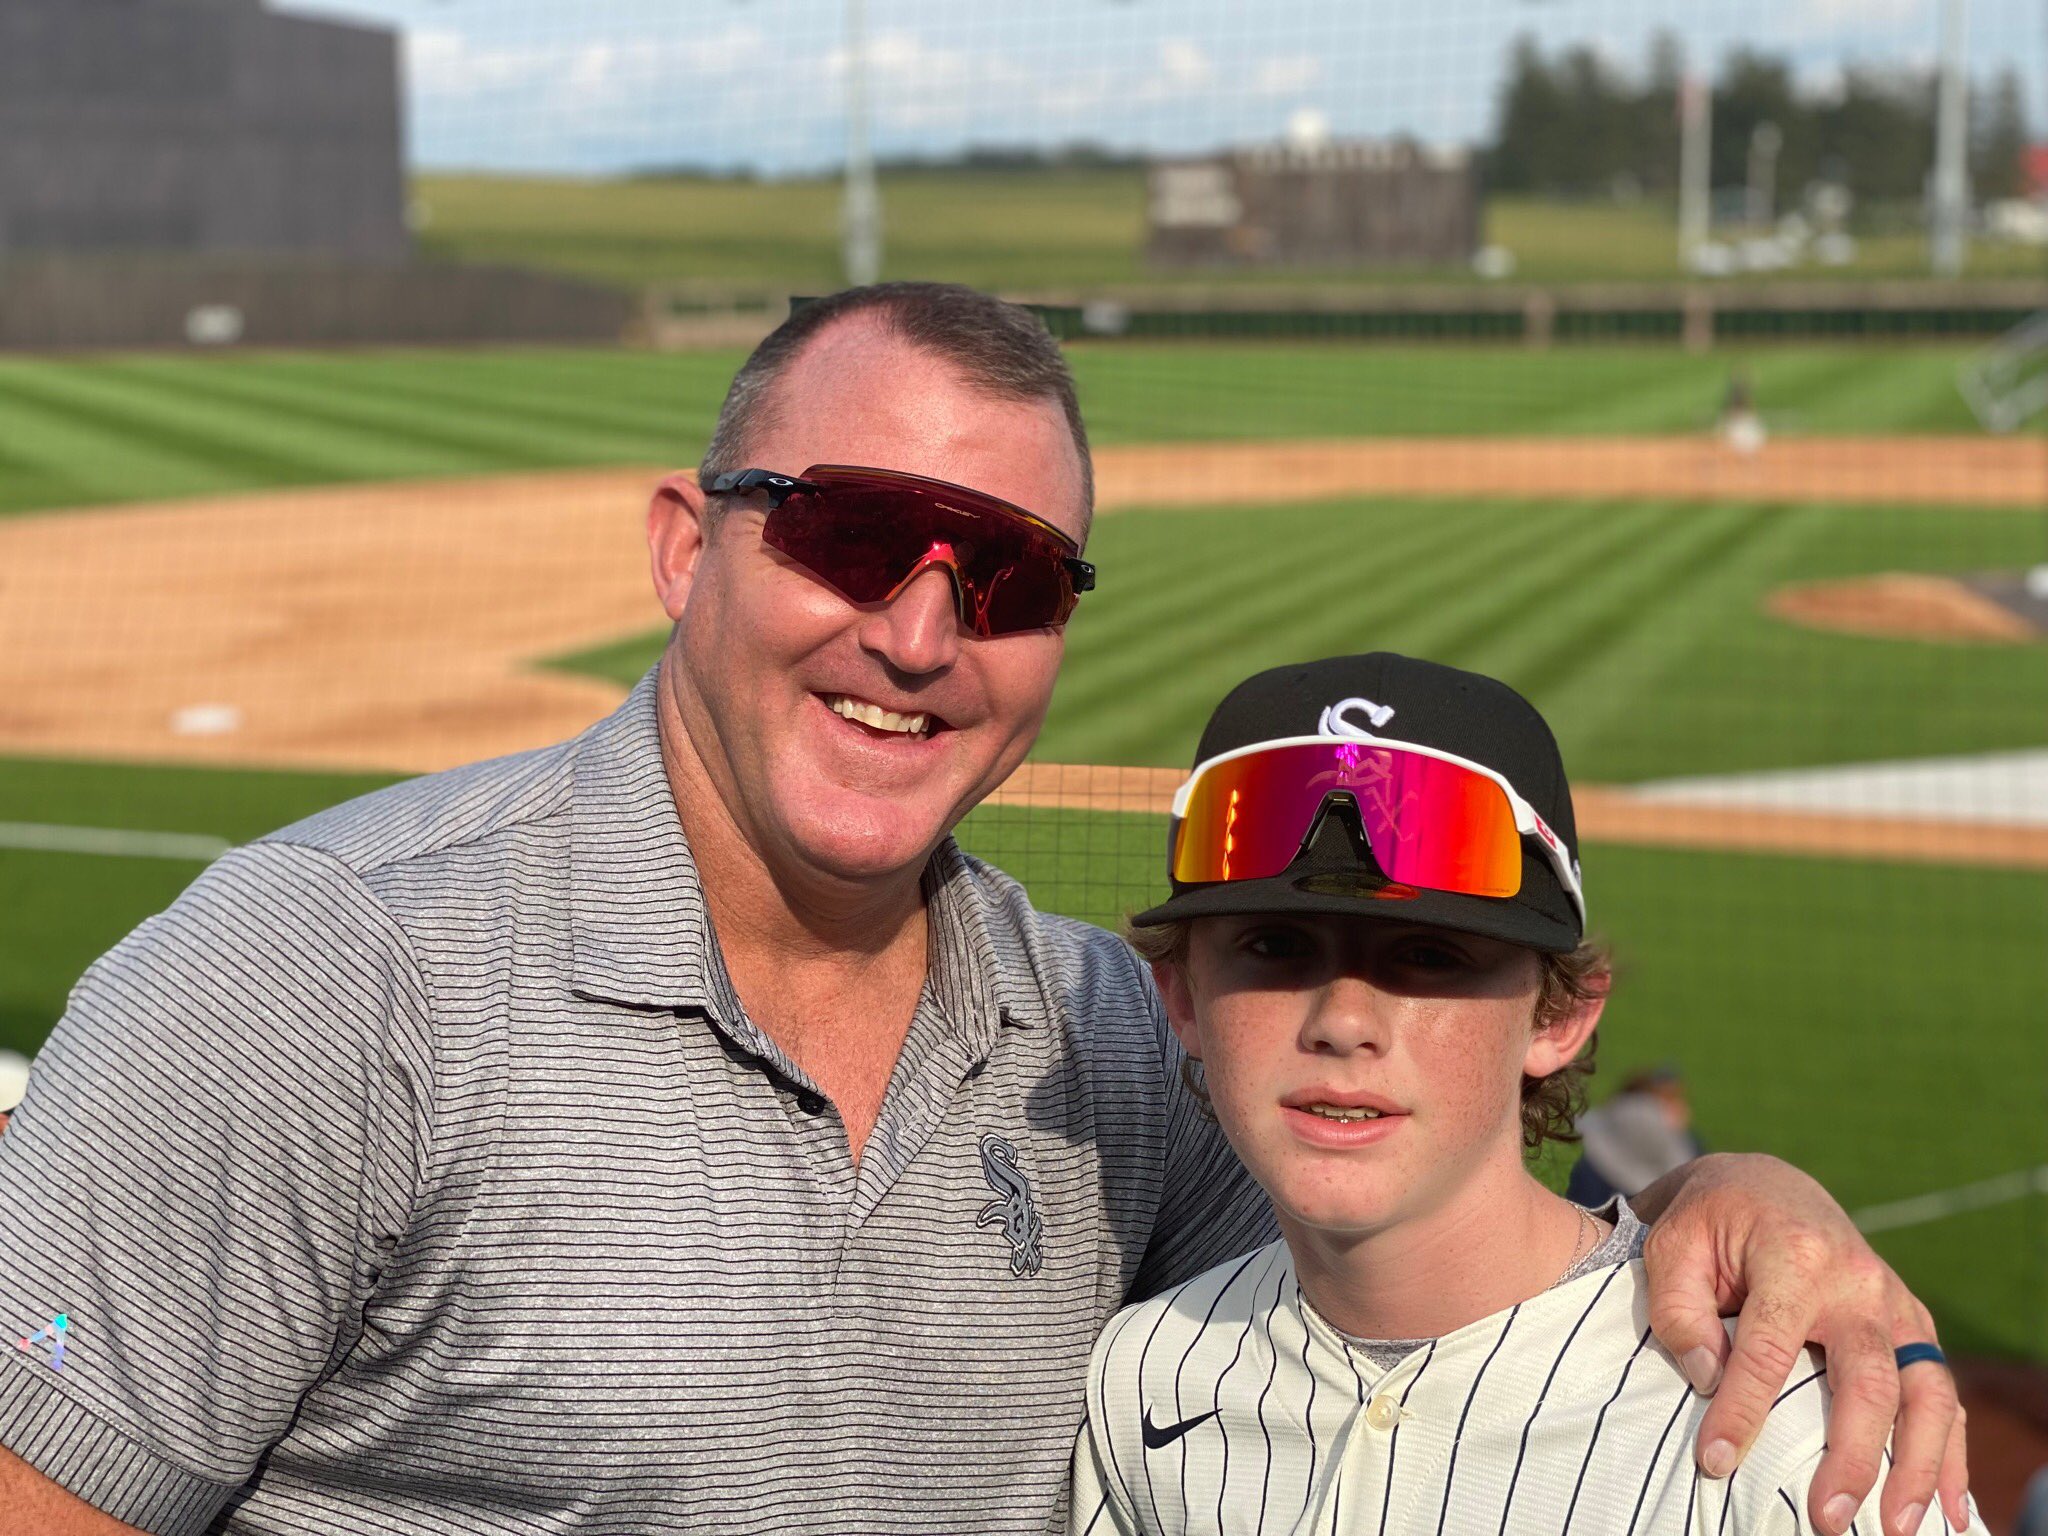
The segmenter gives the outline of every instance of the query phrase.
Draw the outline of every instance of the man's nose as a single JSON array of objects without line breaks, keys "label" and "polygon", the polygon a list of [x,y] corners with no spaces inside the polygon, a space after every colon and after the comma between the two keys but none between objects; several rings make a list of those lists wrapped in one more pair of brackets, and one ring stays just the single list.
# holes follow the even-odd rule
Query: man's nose
[{"label": "man's nose", "polygon": [[894,598],[864,620],[860,637],[864,646],[903,672],[922,674],[941,670],[957,659],[961,642],[955,583],[950,569],[935,564],[915,576]]}]

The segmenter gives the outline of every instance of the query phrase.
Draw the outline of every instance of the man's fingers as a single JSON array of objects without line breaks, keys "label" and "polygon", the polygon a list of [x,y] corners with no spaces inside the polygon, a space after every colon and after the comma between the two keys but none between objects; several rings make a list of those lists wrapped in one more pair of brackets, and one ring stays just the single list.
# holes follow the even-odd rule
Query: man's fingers
[{"label": "man's fingers", "polygon": [[1892,1464],[1886,1475],[1880,1507],[1882,1529],[1891,1536],[1904,1536],[1919,1529],[1921,1518],[1934,1496],[1947,1453],[1958,1426],[1959,1406],[1952,1377],[1945,1367],[1930,1362],[1912,1365],[1898,1375],[1900,1406],[1892,1440]]},{"label": "man's fingers", "polygon": [[1719,1314],[1715,1264],[1711,1249],[1702,1241],[1688,1241],[1686,1235],[1668,1226],[1651,1227],[1645,1242],[1649,1288],[1649,1320],[1654,1335],[1675,1358],[1696,1391],[1706,1395],[1716,1391],[1730,1346],[1727,1332]]},{"label": "man's fingers", "polygon": [[1958,1406],[1938,1479],[1939,1498],[1946,1518],[1952,1529],[1961,1530],[1968,1524],[1970,1513],[1967,1486],[1968,1482],[1966,1432],[1967,1411]]},{"label": "man's fingers", "polygon": [[[1873,1324],[1829,1341],[1826,1372],[1833,1399],[1828,1411],[1827,1450],[1810,1484],[1808,1504],[1810,1518],[1829,1536],[1848,1530],[1855,1513],[1876,1485],[1882,1466],[1882,1456],[1899,1409],[1899,1378],[1892,1354],[1890,1330]],[[1812,1373],[1796,1372],[1795,1382]]]},{"label": "man's fingers", "polygon": [[1701,1425],[1696,1446],[1700,1464],[1709,1477],[1723,1477],[1732,1471],[1760,1430],[1773,1403],[1786,1388],[1796,1366],[1805,1367],[1804,1347],[1812,1319],[1787,1301],[1756,1293],[1744,1305],[1721,1381]]}]

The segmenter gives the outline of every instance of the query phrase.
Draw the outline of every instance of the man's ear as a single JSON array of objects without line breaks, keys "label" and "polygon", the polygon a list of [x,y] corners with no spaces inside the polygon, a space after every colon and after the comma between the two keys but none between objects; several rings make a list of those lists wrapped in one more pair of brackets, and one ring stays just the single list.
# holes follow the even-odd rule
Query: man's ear
[{"label": "man's ear", "polygon": [[1594,1033],[1604,1009],[1606,998],[1604,990],[1598,996],[1576,1003],[1564,1017],[1534,1033],[1524,1061],[1523,1071],[1526,1076],[1542,1078],[1552,1075],[1571,1063]]},{"label": "man's ear", "polygon": [[1154,961],[1150,967],[1170,1024],[1187,1055],[1194,1060],[1201,1060],[1201,1041],[1195,1022],[1192,998],[1184,965],[1174,961]]},{"label": "man's ear", "polygon": [[667,616],[673,621],[679,620],[686,605],[694,573],[708,533],[705,495],[690,472],[684,471],[665,476],[652,495],[647,514],[647,535],[653,584]]}]

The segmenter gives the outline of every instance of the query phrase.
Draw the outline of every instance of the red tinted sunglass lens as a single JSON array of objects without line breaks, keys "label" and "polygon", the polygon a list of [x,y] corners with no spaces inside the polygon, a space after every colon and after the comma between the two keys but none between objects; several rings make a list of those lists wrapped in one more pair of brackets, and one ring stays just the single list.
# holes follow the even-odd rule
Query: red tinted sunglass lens
[{"label": "red tinted sunglass lens", "polygon": [[816,574],[853,603],[870,603],[888,600],[929,556],[940,554],[956,576],[961,620],[979,636],[1007,634],[1063,623],[1072,611],[1075,595],[1056,541],[1018,514],[999,507],[982,508],[961,502],[972,494],[947,486],[928,491],[921,485],[815,471],[821,492],[794,492],[769,513],[763,527],[763,541]]},{"label": "red tinted sunglass lens", "polygon": [[1073,605],[1071,589],[1059,558],[1042,550],[1026,549],[1017,551],[1005,564],[974,581],[972,598],[980,612],[982,632],[989,634],[1013,633],[1060,624],[1067,618]]},{"label": "red tinted sunglass lens", "polygon": [[763,541],[826,581],[853,603],[883,602],[928,549],[930,541],[922,537],[920,508],[887,491],[834,487],[822,494],[796,492],[770,513],[763,527]]}]

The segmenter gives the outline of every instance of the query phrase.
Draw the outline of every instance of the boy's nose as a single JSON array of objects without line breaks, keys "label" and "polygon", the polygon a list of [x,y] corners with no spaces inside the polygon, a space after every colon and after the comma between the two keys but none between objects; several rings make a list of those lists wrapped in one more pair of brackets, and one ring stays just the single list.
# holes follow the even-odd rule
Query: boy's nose
[{"label": "boy's nose", "polygon": [[1390,1039],[1390,1019],[1386,996],[1368,982],[1357,977],[1340,976],[1321,988],[1305,1022],[1303,1045],[1310,1050],[1343,1055],[1357,1050],[1384,1051]]}]

